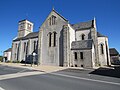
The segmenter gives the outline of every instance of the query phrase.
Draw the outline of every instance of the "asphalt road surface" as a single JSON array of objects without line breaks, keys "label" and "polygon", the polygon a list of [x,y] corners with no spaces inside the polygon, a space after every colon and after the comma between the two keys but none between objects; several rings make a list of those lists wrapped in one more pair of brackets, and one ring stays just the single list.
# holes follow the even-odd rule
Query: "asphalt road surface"
[{"label": "asphalt road surface", "polygon": [[[65,70],[57,72],[51,73],[44,73],[44,72],[34,75],[34,73],[38,71],[33,71],[28,69],[21,68],[21,69],[26,72],[20,72],[26,74],[24,73],[32,72],[33,74],[33,75],[23,76],[19,77],[11,78],[0,80],[0,90],[120,90],[120,85],[119,80],[120,78],[116,78],[112,77],[107,78],[106,76],[101,76],[103,78],[99,80],[100,76],[98,78],[96,75],[91,75],[91,78],[87,78],[89,77],[89,74],[87,74],[93,70],[89,70],[73,71]],[[6,70],[5,67],[7,68],[9,67],[5,66],[0,66],[0,69],[2,69],[4,68],[4,70],[1,70],[0,71],[1,75],[11,75],[13,74],[18,75],[18,73],[17,72],[21,70],[20,68],[16,68],[7,70],[8,72],[7,74],[6,71],[3,71]],[[110,81],[106,79],[108,79],[113,79]],[[8,68],[13,68],[14,67],[10,67]],[[114,81],[115,80],[117,81]]]},{"label": "asphalt road surface", "polygon": [[0,75],[11,74],[21,72],[28,72],[33,71],[33,70],[25,68],[21,68],[8,66],[4,65],[0,65]]}]

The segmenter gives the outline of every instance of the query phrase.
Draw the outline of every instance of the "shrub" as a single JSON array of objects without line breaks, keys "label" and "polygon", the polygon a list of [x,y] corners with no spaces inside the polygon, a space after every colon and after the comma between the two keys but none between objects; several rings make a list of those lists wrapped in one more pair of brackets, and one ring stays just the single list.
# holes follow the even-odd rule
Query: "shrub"
[{"label": "shrub", "polygon": [[12,63],[12,61],[10,60],[8,61],[5,62],[7,63]]},{"label": "shrub", "polygon": [[3,61],[3,56],[0,56],[0,61]]},{"label": "shrub", "polygon": [[17,61],[12,61],[12,63],[20,63],[20,61],[16,60]]}]

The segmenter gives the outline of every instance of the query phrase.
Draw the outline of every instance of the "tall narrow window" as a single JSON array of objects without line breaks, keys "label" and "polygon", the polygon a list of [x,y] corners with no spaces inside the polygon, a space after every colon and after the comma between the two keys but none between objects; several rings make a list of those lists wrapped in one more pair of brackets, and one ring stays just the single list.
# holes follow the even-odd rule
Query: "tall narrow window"
[{"label": "tall narrow window", "polygon": [[54,37],[54,41],[53,46],[56,46],[56,34],[58,33],[54,32],[53,31]]},{"label": "tall narrow window", "polygon": [[34,41],[34,52],[36,48],[36,41]]},{"label": "tall narrow window", "polygon": [[83,52],[80,52],[80,58],[83,59]]},{"label": "tall narrow window", "polygon": [[104,54],[103,44],[100,44],[101,52],[101,54]]},{"label": "tall narrow window", "polygon": [[52,25],[55,25],[56,19],[56,17],[54,16],[52,16]]},{"label": "tall narrow window", "polygon": [[49,19],[49,25],[51,25],[51,16]]},{"label": "tall narrow window", "polygon": [[16,52],[15,54],[15,60],[16,58]]},{"label": "tall narrow window", "polygon": [[38,41],[37,39],[37,44],[36,48],[38,48]]},{"label": "tall narrow window", "polygon": [[25,43],[27,44],[26,47],[26,56],[28,52],[28,48],[29,42]]},{"label": "tall narrow window", "polygon": [[51,25],[55,25],[56,23],[56,17],[52,15],[49,19],[48,22],[49,20],[49,22],[50,27]]},{"label": "tall narrow window", "polygon": [[53,23],[54,20],[54,17],[52,15],[52,25],[54,25],[54,21]]},{"label": "tall narrow window", "polygon": [[38,54],[38,40],[37,39],[37,44],[36,48],[37,48],[36,50],[36,54]]},{"label": "tall narrow window", "polygon": [[17,54],[17,42],[15,45],[15,51]]},{"label": "tall narrow window", "polygon": [[74,53],[75,59],[77,59],[77,52]]},{"label": "tall narrow window", "polygon": [[26,42],[24,42],[24,53],[26,49]]},{"label": "tall narrow window", "polygon": [[82,33],[81,39],[84,40],[85,39],[85,35],[83,34]]},{"label": "tall narrow window", "polygon": [[49,47],[51,47],[51,39],[52,33],[49,33]]}]

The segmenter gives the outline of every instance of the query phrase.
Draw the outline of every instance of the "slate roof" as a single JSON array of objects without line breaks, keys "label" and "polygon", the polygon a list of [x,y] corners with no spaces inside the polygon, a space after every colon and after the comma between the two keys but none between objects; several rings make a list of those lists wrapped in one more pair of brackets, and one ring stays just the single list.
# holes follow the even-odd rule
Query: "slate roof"
[{"label": "slate roof", "polygon": [[79,30],[84,29],[92,28],[94,24],[94,20],[90,20],[90,21],[78,23],[79,24],[71,24],[71,25],[75,30]]},{"label": "slate roof", "polygon": [[100,37],[105,37],[107,36],[100,34],[102,33],[97,32],[97,36]]},{"label": "slate roof", "polygon": [[53,8],[52,12],[53,11],[66,21],[69,21],[65,18],[55,10]]},{"label": "slate roof", "polygon": [[10,48],[4,51],[5,52],[11,52],[12,50],[12,48]]},{"label": "slate roof", "polygon": [[38,33],[40,32],[33,32],[31,33],[30,33],[24,37],[18,38],[17,38],[14,40],[12,41],[16,41],[29,39],[34,38],[38,38]]},{"label": "slate roof", "polygon": [[24,19],[22,20],[18,21],[21,22],[28,20],[26,19]]},{"label": "slate roof", "polygon": [[88,49],[92,49],[92,44],[93,40],[82,40],[80,41],[73,41],[71,45],[73,47],[70,49],[75,50],[79,50]]},{"label": "slate roof", "polygon": [[111,48],[109,49],[110,53],[110,56],[114,56],[119,55],[119,53],[115,48]]}]

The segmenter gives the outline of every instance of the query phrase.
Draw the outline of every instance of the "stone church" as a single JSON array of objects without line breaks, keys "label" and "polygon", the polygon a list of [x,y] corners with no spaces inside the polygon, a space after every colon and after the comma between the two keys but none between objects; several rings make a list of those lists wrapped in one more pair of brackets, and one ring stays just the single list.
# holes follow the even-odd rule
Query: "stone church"
[{"label": "stone church", "polygon": [[110,65],[110,58],[109,51],[108,40],[107,36],[105,36],[97,32],[96,21],[95,19],[85,22],[83,22],[75,24],[70,24],[70,22],[57,12],[53,9],[40,27],[39,30],[39,32],[33,32],[33,23],[27,20],[25,20],[19,21],[18,33],[17,37],[13,40],[12,47],[12,60],[15,61],[23,61],[30,64],[33,59],[33,52],[37,53],[36,54],[36,62],[41,65],[49,65],[60,66],[79,67],[84,67],[86,68],[106,65]]}]

